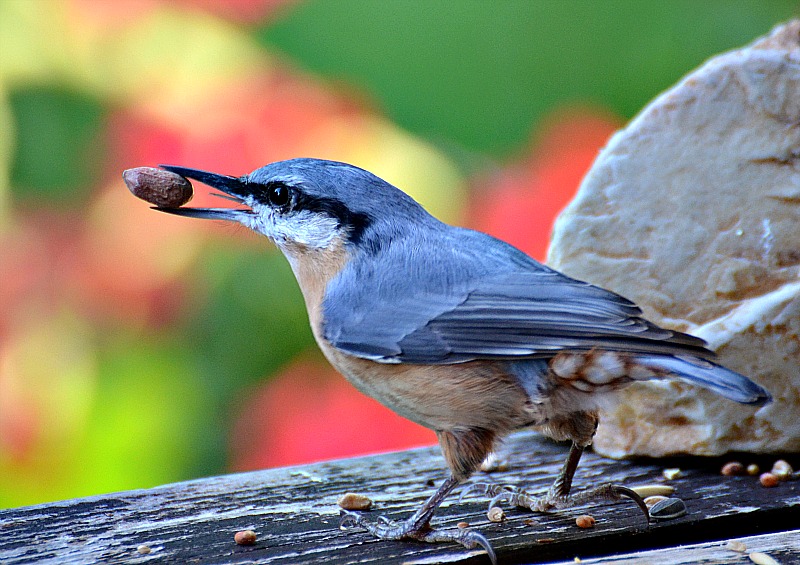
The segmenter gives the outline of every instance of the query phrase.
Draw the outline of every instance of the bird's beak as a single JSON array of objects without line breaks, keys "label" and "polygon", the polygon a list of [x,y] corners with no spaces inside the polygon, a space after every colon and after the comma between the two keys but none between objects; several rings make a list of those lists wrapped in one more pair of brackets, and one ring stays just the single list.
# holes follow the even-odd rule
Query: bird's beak
[{"label": "bird's beak", "polygon": [[[244,204],[243,198],[247,195],[247,184],[240,178],[208,172],[201,170],[169,165],[159,165],[160,168],[187,178],[199,181],[224,193],[215,195],[232,200],[240,204]],[[219,208],[190,208],[180,207],[174,208],[154,207],[156,210],[181,216],[205,219],[212,219],[233,221],[240,222],[244,216],[251,216],[254,212],[249,209]]]}]

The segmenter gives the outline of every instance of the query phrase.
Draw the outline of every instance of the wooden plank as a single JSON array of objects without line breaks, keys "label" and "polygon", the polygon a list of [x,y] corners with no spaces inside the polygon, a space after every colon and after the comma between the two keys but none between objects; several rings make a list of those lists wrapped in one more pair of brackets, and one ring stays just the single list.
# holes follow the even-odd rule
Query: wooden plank
[{"label": "wooden plank", "polygon": [[[462,550],[459,545],[380,541],[361,531],[340,531],[336,499],[347,490],[366,494],[376,502],[371,515],[401,519],[410,515],[447,475],[437,447],[389,454],[209,478],[148,489],[0,511],[0,563],[145,563],[156,559],[187,563],[353,563],[447,562],[488,563],[484,552]],[[762,488],[755,477],[724,477],[719,474],[721,459],[688,458],[668,460],[613,461],[588,453],[576,473],[575,490],[611,481],[629,486],[666,482],[660,474],[665,466],[680,466],[685,476],[671,482],[688,505],[688,516],[646,527],[642,515],[632,503],[598,504],[541,515],[507,508],[508,520],[501,524],[487,522],[485,500],[470,498],[459,504],[456,496],[445,503],[433,524],[439,527],[454,528],[459,521],[466,521],[489,537],[503,562],[538,563],[592,557],[789,530],[800,523],[800,481],[790,481],[772,489]],[[478,480],[524,485],[536,493],[548,489],[568,450],[527,431],[511,437],[505,446],[509,463],[508,471],[475,475]],[[260,538],[254,546],[240,547],[233,543],[233,533],[253,528]],[[598,520],[595,529],[581,530],[574,525],[574,516],[589,512]],[[136,551],[138,546],[147,545],[152,552],[144,556]],[[762,466],[771,465],[772,458],[761,460]]]},{"label": "wooden plank", "polygon": [[[727,565],[753,563],[748,557],[751,552],[765,553],[784,565],[800,563],[800,529],[791,531],[737,538],[727,540],[711,542],[654,550],[650,550],[619,555],[584,559],[580,558],[579,565],[641,565],[645,564],[696,565],[708,564]],[[733,549],[728,544],[733,541],[743,543],[747,550],[741,552]],[[575,559],[551,565],[576,565]]]}]

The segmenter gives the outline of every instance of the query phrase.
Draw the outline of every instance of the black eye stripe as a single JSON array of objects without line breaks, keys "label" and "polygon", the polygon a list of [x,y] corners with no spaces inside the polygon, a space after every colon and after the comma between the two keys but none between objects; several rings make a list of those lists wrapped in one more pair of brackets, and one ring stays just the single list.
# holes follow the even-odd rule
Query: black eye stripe
[{"label": "black eye stripe", "polygon": [[349,240],[356,243],[361,237],[362,233],[371,222],[370,218],[367,214],[353,211],[348,208],[344,203],[337,199],[329,197],[315,197],[299,193],[296,195],[296,208],[299,210],[305,210],[315,213],[322,213],[337,220],[339,226],[348,230],[349,234]]},{"label": "black eye stripe", "polygon": [[346,228],[349,233],[349,239],[354,242],[359,240],[363,232],[370,223],[370,217],[366,214],[351,211],[341,200],[330,197],[309,195],[299,188],[294,187],[282,181],[271,181],[265,184],[250,183],[249,187],[254,198],[260,203],[285,212],[295,212],[306,211],[318,214],[324,214],[336,220],[340,227]]}]

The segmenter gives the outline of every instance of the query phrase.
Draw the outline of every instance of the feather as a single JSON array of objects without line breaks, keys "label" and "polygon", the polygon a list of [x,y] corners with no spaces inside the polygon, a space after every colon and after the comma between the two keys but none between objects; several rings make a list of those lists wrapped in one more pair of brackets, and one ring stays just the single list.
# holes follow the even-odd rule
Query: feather
[{"label": "feather", "polygon": [[397,237],[368,257],[356,256],[329,285],[323,307],[323,334],[332,345],[352,355],[384,362],[439,364],[459,363],[476,359],[548,357],[562,350],[586,351],[597,347],[617,351],[652,354],[685,355],[708,359],[715,357],[700,338],[661,328],[641,317],[642,312],[632,301],[607,290],[568,277],[533,260],[520,251],[488,235],[437,223],[420,225],[411,237]]}]

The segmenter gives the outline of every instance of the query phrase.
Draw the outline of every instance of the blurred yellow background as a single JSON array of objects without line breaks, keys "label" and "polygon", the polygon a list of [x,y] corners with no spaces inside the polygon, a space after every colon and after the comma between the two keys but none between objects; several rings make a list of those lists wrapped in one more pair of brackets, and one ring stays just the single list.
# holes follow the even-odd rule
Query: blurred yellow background
[{"label": "blurred yellow background", "polygon": [[[799,12],[796,1],[523,1],[493,2],[224,0],[3,0],[0,4],[0,508],[155,485],[194,477],[435,443],[435,436],[362,396],[327,366],[313,343],[300,295],[287,264],[267,241],[241,229],[159,215],[129,194],[120,178],[124,168],[169,163],[239,176],[274,160],[306,156],[347,161],[370,170],[410,193],[440,219],[494,233],[543,260],[551,225],[609,135],[654,96],[711,55],[747,42]],[[201,190],[192,203],[201,207],[212,202]]]}]

